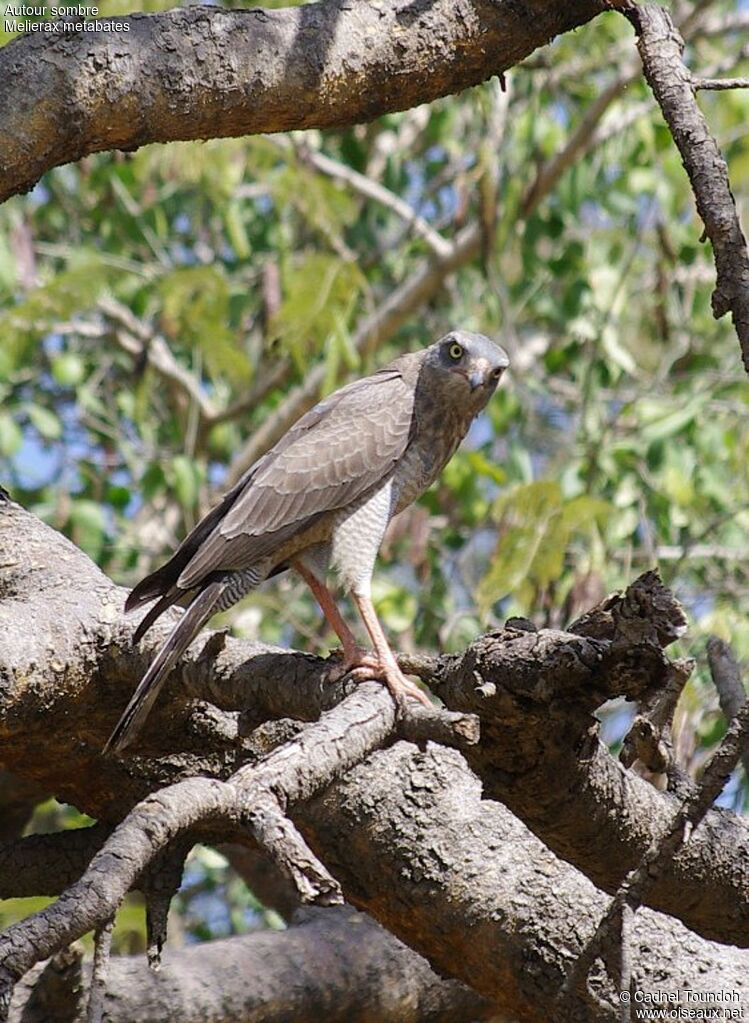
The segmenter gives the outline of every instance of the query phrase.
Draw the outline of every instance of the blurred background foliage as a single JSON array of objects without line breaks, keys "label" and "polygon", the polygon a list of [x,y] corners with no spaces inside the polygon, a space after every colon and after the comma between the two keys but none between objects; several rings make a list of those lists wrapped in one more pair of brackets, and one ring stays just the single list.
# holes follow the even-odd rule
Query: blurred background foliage
[{"label": "blurred background foliage", "polygon": [[[558,40],[500,81],[350,130],[147,147],[133,154],[101,154],[50,172],[29,195],[12,199],[0,209],[0,480],[19,501],[72,538],[116,580],[130,586],[162,559],[265,443],[305,406],[352,375],[366,373],[403,351],[427,344],[455,325],[493,335],[509,349],[513,370],[436,487],[391,526],[376,579],[376,603],[397,647],[455,650],[513,614],[556,627],[655,564],[686,606],[691,628],[674,652],[698,660],[674,723],[682,760],[694,773],[726,728],[706,665],[705,640],[711,632],[731,641],[741,661],[749,659],[749,424],[749,390],[731,324],[712,318],[713,264],[677,152],[641,76],[629,26],[614,13]],[[180,906],[181,934],[201,939],[271,922],[219,852],[198,849],[191,859]],[[283,577],[252,596],[226,618],[238,634],[325,653],[333,641],[302,583]],[[672,5],[688,41],[687,63],[702,75],[747,74],[749,16],[743,2]],[[699,95],[728,163],[738,206],[746,214],[749,191],[749,94],[737,91]],[[78,824],[76,810],[43,804],[30,829]],[[118,933],[121,950],[142,944],[142,910],[134,902]],[[602,712],[605,736],[616,746],[631,711],[616,706]],[[723,799],[740,809],[745,785],[739,773]],[[126,0],[102,0],[102,14],[127,12]],[[4,904],[5,921],[29,908]]]}]

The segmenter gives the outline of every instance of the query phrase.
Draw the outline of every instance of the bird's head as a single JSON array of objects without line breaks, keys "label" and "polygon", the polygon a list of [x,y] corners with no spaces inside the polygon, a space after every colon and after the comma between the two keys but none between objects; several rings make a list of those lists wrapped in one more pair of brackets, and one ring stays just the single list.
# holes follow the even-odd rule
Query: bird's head
[{"label": "bird's head", "polygon": [[509,364],[509,358],[504,349],[483,335],[455,329],[433,344],[427,351],[424,365],[438,384],[444,399],[469,407],[475,415],[484,407],[492,395]]}]

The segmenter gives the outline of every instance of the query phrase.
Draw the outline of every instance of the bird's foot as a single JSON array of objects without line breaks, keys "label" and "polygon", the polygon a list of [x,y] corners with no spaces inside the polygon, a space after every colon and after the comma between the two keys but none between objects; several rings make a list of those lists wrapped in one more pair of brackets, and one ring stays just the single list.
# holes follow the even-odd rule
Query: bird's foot
[{"label": "bird's foot", "polygon": [[386,684],[392,695],[394,700],[400,711],[405,710],[409,696],[428,707],[434,706],[427,694],[401,671],[397,664],[383,661],[373,652],[357,647],[356,649],[342,654],[341,662],[330,667],[327,677],[329,681],[337,681],[346,676],[358,681],[380,680]]},{"label": "bird's foot", "polygon": [[373,653],[357,646],[347,649],[336,648],[330,652],[330,657],[337,661],[329,666],[326,673],[326,681],[333,683],[339,681],[346,676],[352,674],[360,668],[370,670],[368,678],[372,678],[371,671],[379,666],[379,662]]}]

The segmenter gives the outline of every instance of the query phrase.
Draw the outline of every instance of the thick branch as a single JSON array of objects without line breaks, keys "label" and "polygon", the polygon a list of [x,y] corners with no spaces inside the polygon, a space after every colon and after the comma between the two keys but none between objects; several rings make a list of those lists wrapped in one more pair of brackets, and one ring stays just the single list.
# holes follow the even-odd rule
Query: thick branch
[{"label": "thick branch", "polygon": [[[348,906],[335,910],[309,912],[299,924],[283,932],[263,932],[166,952],[161,972],[155,974],[141,957],[117,957],[110,961],[107,996],[104,1001],[107,1023],[202,1023],[206,1020],[251,1020],[255,1023],[278,1023],[292,1019],[297,1023],[363,1023],[375,1019],[383,1023],[461,1023],[488,1018],[492,1011],[487,1002],[459,983],[436,976],[425,960],[367,917]],[[50,1006],[32,985],[43,983],[37,970],[18,989],[11,1008],[10,1023],[50,1023]],[[78,1002],[84,1002],[90,979],[90,966],[84,966]]]},{"label": "thick branch", "polygon": [[[33,783],[5,771],[0,771],[0,851],[3,844],[21,834],[32,815],[35,807],[44,797],[45,793]],[[3,872],[0,868],[0,879]]]},{"label": "thick branch", "polygon": [[[623,767],[599,740],[594,711],[602,702],[619,694],[638,701],[670,683],[674,666],[660,650],[684,630],[683,611],[653,573],[645,574],[620,597],[610,598],[570,627],[577,637],[547,629],[532,633],[511,629],[480,639],[459,658],[446,663],[436,689],[448,705],[480,714],[482,743],[467,752],[467,760],[482,779],[486,795],[502,801],[559,855],[571,861],[605,891],[615,892],[627,871],[635,867],[675,814],[679,802],[669,793],[659,792],[639,776]],[[678,917],[705,936],[749,946],[749,828],[746,821],[724,810],[712,809],[690,842],[672,862],[648,897],[648,905]]]},{"label": "thick branch", "polygon": [[42,33],[20,36],[0,50],[0,116],[4,140],[0,163],[0,199],[30,188],[46,170],[93,152],[115,149],[134,150],[145,143],[244,135],[301,128],[347,126],[465,89],[503,71],[558,34],[590,20],[600,8],[593,0],[575,0],[562,6],[550,0],[535,0],[519,5],[509,0],[418,0],[405,6],[393,0],[374,5],[327,1],[285,9],[227,10],[199,7],[114,19],[128,26],[128,30],[47,35]]},{"label": "thick branch", "polygon": [[46,834],[31,835],[19,840],[0,844],[0,899],[22,897],[59,895],[63,889],[80,877],[91,858],[104,842],[111,828],[103,823],[91,827]]},{"label": "thick branch", "polygon": [[[632,916],[642,903],[646,893],[656,884],[663,871],[690,839],[724,786],[744,750],[749,746],[749,705],[745,702],[731,724],[719,747],[711,756],[698,785],[692,787],[664,833],[656,836],[640,862],[622,881],[609,908],[584,952],[567,978],[562,994],[569,996],[576,984],[581,983],[587,978],[594,959],[612,945],[618,954],[617,981],[618,990],[629,990],[631,985],[631,966],[629,962]],[[621,969],[622,960],[626,963],[626,970]]]},{"label": "thick branch", "polygon": [[[271,787],[283,807],[295,804],[307,838],[354,899],[438,964],[514,1010],[514,1001],[543,1015],[547,990],[559,990],[561,972],[578,954],[605,907],[601,896],[571,868],[561,865],[501,806],[480,800],[479,784],[460,758],[430,745],[424,754],[406,742],[353,768],[372,747],[373,733],[392,728],[393,705],[382,687],[363,687],[319,723],[299,732],[299,724],[275,722],[256,728],[240,756],[261,756],[285,739],[293,739],[269,755],[289,783]],[[585,858],[573,836],[591,837],[584,818],[596,808],[596,827],[610,836],[588,852],[592,872],[619,879],[634,848],[671,813],[672,800],[629,775],[588,735],[591,708],[614,692],[639,697],[671,669],[660,648],[683,628],[683,614],[655,577],[646,576],[622,598],[610,599],[575,625],[576,634],[509,630],[479,641],[464,656],[443,661],[440,689],[452,701],[475,702],[483,718],[487,759],[476,762],[489,791],[502,791],[533,815],[530,787],[546,821],[553,803],[560,804],[576,859]],[[132,622],[121,619],[121,595],[76,548],[15,505],[0,505],[0,540],[16,557],[0,577],[0,664],[6,680],[0,714],[4,753],[49,781],[53,772],[84,809],[121,815],[135,794],[196,771],[228,778],[237,765],[237,750],[204,743],[202,752],[153,759],[134,756],[113,764],[97,755],[101,742],[149,655],[131,649]],[[184,738],[184,697],[177,684],[239,708],[297,708],[312,717],[336,692],[321,689],[319,659],[259,649],[213,635],[176,675],[146,740],[154,746]],[[12,977],[46,950],[104,919],[137,876],[137,865],[175,832],[166,789],[150,798],[139,829],[129,817],[109,843],[128,835],[136,841],[123,859],[97,855],[86,873],[102,883],[69,889],[55,907],[13,928],[13,952],[3,957]],[[681,857],[665,872],[659,899],[695,927],[714,928],[716,909],[704,905],[711,897],[724,915],[723,934],[736,942],[746,936],[746,826],[731,814],[712,811],[689,844],[692,853],[704,836],[693,877]],[[730,987],[746,967],[746,957],[699,940],[668,920],[643,913],[641,941],[660,952],[634,960],[644,988],[656,975],[696,987],[702,967]],[[258,769],[247,765],[230,785],[204,776],[176,786],[186,796],[182,827],[197,820],[195,792],[203,793],[222,821],[227,798],[235,815],[237,779],[258,780]],[[344,742],[325,730],[353,704],[364,714]],[[323,802],[309,803],[318,785],[345,768],[347,781],[331,785]],[[44,766],[27,754],[40,728],[48,751]],[[544,762],[550,735],[554,778],[540,777],[535,764]],[[528,988],[529,962],[544,983]],[[733,890],[722,864],[731,859]],[[558,820],[555,833],[560,844],[565,826]],[[223,834],[232,839],[240,819]],[[496,949],[489,963],[481,950]]]},{"label": "thick branch", "polygon": [[68,887],[57,902],[9,928],[0,939],[0,1000],[35,962],[52,955],[91,929],[102,928],[113,915],[127,892],[156,859],[177,839],[201,825],[247,828],[276,864],[294,880],[303,901],[328,906],[342,901],[340,886],[306,845],[285,814],[287,807],[310,798],[391,738],[396,727],[396,709],[388,691],[377,682],[359,684],[353,694],[314,724],[307,725],[295,739],[271,752],[259,765],[243,765],[225,782],[202,777],[193,777],[161,790],[135,807],[95,855],[80,880]]},{"label": "thick branch", "polygon": [[[585,947],[609,900],[568,864],[556,858],[503,805],[482,798],[481,785],[458,753],[430,744],[423,753],[404,742],[358,765],[328,793],[302,808],[297,818],[314,845],[321,848],[348,896],[415,948],[424,952],[438,969],[470,979],[472,986],[497,1001],[498,1010],[519,1021],[555,1020],[555,1001],[566,973]],[[639,992],[726,989],[749,993],[749,952],[703,941],[675,921],[642,909],[634,922],[633,972]],[[592,997],[608,993],[598,980],[590,978],[591,1005],[583,996],[576,1001],[577,1021],[617,1020],[618,1006],[599,1006]],[[455,961],[455,949],[460,948],[461,962]]]},{"label": "thick branch", "polygon": [[[0,734],[5,765],[28,774],[98,818],[118,821],[126,810],[153,789],[200,772],[226,779],[237,766],[237,747],[232,735],[197,733],[196,696],[234,714],[226,722],[237,732],[236,710],[252,735],[245,742],[243,757],[260,757],[300,729],[281,722],[256,727],[272,718],[313,719],[347,692],[346,685],[321,686],[325,663],[303,654],[270,649],[216,635],[194,645],[170,680],[143,735],[141,748],[153,756],[101,760],[101,743],[170,624],[157,627],[141,651],[132,649],[133,620],[121,617],[122,594],[70,543],[15,505],[0,505],[0,539],[5,549],[19,552],[16,568],[0,576],[0,669],[12,680],[0,702]],[[535,634],[510,629],[479,640],[461,657],[426,664],[439,674],[433,685],[450,705],[480,714],[482,742],[468,754],[490,797],[501,799],[561,855],[575,863],[600,886],[612,893],[673,815],[674,800],[623,768],[597,739],[593,710],[603,701],[619,694],[638,699],[651,687],[666,684],[673,667],[660,649],[684,627],[683,613],[654,577],[647,576],[622,599],[609,601],[575,625],[576,634],[544,630]],[[699,932],[741,944],[749,943],[749,826],[730,812],[714,809],[651,894],[653,905],[679,917]],[[29,755],[42,744],[49,754],[43,759]],[[56,653],[50,661],[48,650],[53,635]]]}]

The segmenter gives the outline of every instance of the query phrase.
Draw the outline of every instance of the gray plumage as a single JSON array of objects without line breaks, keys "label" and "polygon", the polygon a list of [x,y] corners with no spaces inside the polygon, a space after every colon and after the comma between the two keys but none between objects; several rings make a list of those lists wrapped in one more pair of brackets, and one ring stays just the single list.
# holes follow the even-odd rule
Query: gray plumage
[{"label": "gray plumage", "polygon": [[[135,736],[168,673],[212,614],[230,607],[264,579],[293,565],[309,583],[344,646],[344,667],[377,668],[396,697],[408,694],[422,699],[421,691],[401,676],[371,606],[370,583],[376,556],[389,520],[423,493],[437,477],[494,390],[509,360],[502,348],[480,335],[454,331],[424,350],[402,356],[382,370],[339,389],[300,418],[265,456],[259,459],[187,537],[168,563],[136,585],[125,604],[128,611],[159,598],[135,631],[136,642],[166,609],[190,593],[195,597],[141,681],[104,750],[122,750]],[[364,655],[337,611],[323,578],[332,567],[344,588],[352,594],[373,641],[377,656]]]}]

